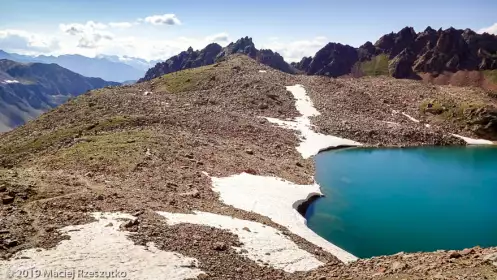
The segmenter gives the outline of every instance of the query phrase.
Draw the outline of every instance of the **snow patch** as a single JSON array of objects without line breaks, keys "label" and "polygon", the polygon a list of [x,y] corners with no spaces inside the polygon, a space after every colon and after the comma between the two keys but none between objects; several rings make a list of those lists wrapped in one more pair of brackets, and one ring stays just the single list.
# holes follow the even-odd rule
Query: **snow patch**
[{"label": "snow patch", "polygon": [[265,70],[260,70],[257,72],[262,73],[267,73],[267,71]]},{"label": "snow patch", "polygon": [[[324,264],[308,252],[299,248],[292,240],[287,237],[280,231],[269,226],[256,222],[239,219],[228,216],[198,211],[194,211],[196,214],[188,214],[161,212],[157,213],[167,218],[167,224],[173,225],[185,223],[204,225],[227,230],[238,236],[243,245],[240,247],[233,248],[253,261],[267,263],[274,268],[283,270],[290,273],[298,271],[310,271]],[[247,253],[241,253],[244,248]]]},{"label": "snow patch", "polygon": [[[8,261],[0,260],[0,276],[12,275],[16,276],[15,272],[31,270],[41,270],[41,273],[73,272],[78,280],[83,277],[77,277],[79,271],[96,271],[106,273],[116,271],[120,274],[120,279],[127,279],[154,280],[163,277],[176,280],[194,278],[204,272],[195,267],[199,264],[196,259],[186,257],[177,253],[158,250],[152,243],[147,244],[147,247],[135,245],[133,241],[128,239],[129,232],[120,231],[119,226],[123,222],[119,219],[135,219],[131,215],[119,213],[99,213],[92,213],[97,221],[89,224],[65,227],[59,231],[64,234],[70,235],[70,239],[61,241],[57,247],[48,250],[40,249],[30,249],[19,252]],[[38,279],[50,279],[55,277],[42,274]]]},{"label": "snow patch", "polygon": [[492,141],[483,139],[475,139],[467,137],[462,136],[457,134],[451,134],[452,136],[457,137],[465,141],[467,144],[472,145],[493,145],[494,143]]},{"label": "snow patch", "polygon": [[403,115],[408,118],[412,121],[416,123],[420,123],[421,122],[417,119],[416,119],[409,115],[403,112],[402,111],[402,115]]},{"label": "snow patch", "polygon": [[287,228],[293,233],[320,247],[329,252],[345,263],[358,259],[355,256],[329,242],[315,233],[307,227],[305,219],[296,209],[302,202],[311,197],[317,195],[322,195],[319,185],[315,184],[311,185],[298,185],[293,183],[276,177],[258,176],[245,173],[221,178],[212,177],[213,190],[220,193],[220,198],[224,203],[246,211],[251,211],[268,217],[275,222]]},{"label": "snow patch", "polygon": [[387,121],[383,121],[383,122],[388,124],[391,125],[396,126],[400,126],[400,124],[395,122]]},{"label": "snow patch", "polygon": [[305,89],[302,85],[296,84],[298,85],[292,86],[287,86],[286,89],[292,93],[292,94],[296,100],[296,104],[295,105],[297,110],[301,113],[303,117],[309,117],[316,116],[320,115],[319,111],[315,108]]},{"label": "snow patch", "polygon": [[21,83],[19,81],[15,80],[5,80],[1,82],[4,84],[19,83]]},{"label": "snow patch", "polygon": [[302,116],[296,118],[292,121],[266,117],[269,122],[276,124],[285,128],[295,130],[299,132],[300,144],[296,149],[302,156],[305,159],[315,155],[320,151],[329,147],[346,146],[360,146],[360,143],[350,140],[334,136],[317,133],[313,130],[313,126],[309,118],[311,117],[320,115],[319,111],[317,111],[302,85],[296,85],[294,86],[287,86],[286,89],[291,92],[296,100],[295,104],[296,108]]}]

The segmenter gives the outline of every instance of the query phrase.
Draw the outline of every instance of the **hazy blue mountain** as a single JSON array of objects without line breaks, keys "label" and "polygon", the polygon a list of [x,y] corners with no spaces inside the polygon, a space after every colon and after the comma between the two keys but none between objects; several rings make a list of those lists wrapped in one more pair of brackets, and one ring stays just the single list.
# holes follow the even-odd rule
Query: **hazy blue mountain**
[{"label": "hazy blue mountain", "polygon": [[133,84],[137,82],[137,80],[128,80],[121,83],[123,85],[129,85]]},{"label": "hazy blue mountain", "polygon": [[123,63],[110,61],[104,58],[91,58],[79,55],[62,55],[57,57],[51,56],[40,56],[36,57],[36,61],[46,63],[55,63],[63,67],[87,77],[99,77],[105,80],[109,80],[121,82],[127,80],[135,80],[141,77],[144,71]]},{"label": "hazy blue mountain", "polygon": [[106,81],[100,78],[88,78],[64,68],[56,64],[28,63],[21,63],[5,59],[0,59],[0,132],[4,132],[23,124],[27,121],[35,118],[44,112],[65,102],[70,98],[81,94],[90,90],[110,86],[120,85],[119,83]]},{"label": "hazy blue mountain", "polygon": [[114,55],[99,55],[96,57],[106,59],[110,61],[120,63],[124,63],[138,69],[145,71],[154,66],[158,63],[162,61],[160,60],[155,60],[149,61],[139,58],[127,56],[123,56],[121,57]]},{"label": "hazy blue mountain", "polygon": [[31,56],[5,52],[0,50],[0,59],[7,59],[19,62],[28,62],[53,63],[87,77],[98,77],[107,80],[122,82],[129,80],[137,80],[142,77],[149,68],[156,64],[156,61],[149,62],[140,58],[109,56],[103,55],[93,58],[87,57],[80,55],[43,56]]}]

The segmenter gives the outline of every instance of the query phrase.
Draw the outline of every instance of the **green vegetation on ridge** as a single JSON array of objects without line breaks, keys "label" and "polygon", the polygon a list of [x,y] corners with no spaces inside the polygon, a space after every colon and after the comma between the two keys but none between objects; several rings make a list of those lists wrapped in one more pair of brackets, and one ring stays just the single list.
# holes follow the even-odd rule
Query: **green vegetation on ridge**
[{"label": "green vegetation on ridge", "polygon": [[483,72],[486,78],[490,80],[493,83],[497,84],[497,70],[487,70],[483,71]]},{"label": "green vegetation on ridge", "polygon": [[374,57],[370,60],[368,61],[364,61],[359,63],[359,67],[363,74],[368,76],[372,76],[389,75],[389,72],[388,67],[389,61],[388,56],[384,54],[381,54]]},{"label": "green vegetation on ridge", "polygon": [[212,70],[213,70],[216,64],[213,65],[203,66],[202,67],[187,69],[180,71],[167,74],[162,76],[158,78],[160,81],[160,86],[155,90],[162,91],[166,91],[172,93],[177,93],[192,90],[198,84],[203,81],[207,81],[215,78]]},{"label": "green vegetation on ridge", "polygon": [[104,170],[120,172],[131,171],[146,155],[146,144],[151,138],[149,133],[145,131],[124,131],[122,132],[115,132],[83,137],[76,143],[67,148],[59,150],[56,154],[47,158],[47,165],[57,168],[66,168],[70,166],[76,168],[83,166],[94,171],[105,169]]},{"label": "green vegetation on ridge", "polygon": [[478,112],[482,110],[486,107],[486,104],[479,102],[459,102],[459,103],[452,101],[432,99],[425,99],[420,105],[420,112],[423,114],[427,114],[438,115],[443,119],[449,121],[456,122],[460,122],[464,125],[474,123],[476,118],[478,118]]}]

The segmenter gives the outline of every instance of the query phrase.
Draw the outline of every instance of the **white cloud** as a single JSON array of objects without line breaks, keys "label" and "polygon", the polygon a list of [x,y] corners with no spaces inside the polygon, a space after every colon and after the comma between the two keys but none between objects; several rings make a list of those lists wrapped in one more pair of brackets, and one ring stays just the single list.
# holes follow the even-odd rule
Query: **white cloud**
[{"label": "white cloud", "polygon": [[89,21],[85,24],[88,26],[94,29],[106,29],[107,27],[108,26],[104,24],[91,21]]},{"label": "white cloud", "polygon": [[[20,30],[0,30],[0,48],[6,51],[32,55],[45,54],[59,55],[64,54],[78,54],[93,57],[101,54],[123,56],[136,57],[148,60],[164,60],[185,50],[190,46],[194,49],[200,49],[211,43],[215,42],[223,46],[227,45],[233,39],[225,32],[206,34],[196,37],[174,37],[166,30],[158,29],[150,33],[145,33],[140,29],[131,27],[124,28],[130,24],[137,26],[138,22],[128,22],[129,24],[122,22],[116,22],[102,23],[90,21],[84,23],[59,24],[59,33],[48,30],[44,33],[37,33]],[[327,43],[327,39],[323,37],[317,37],[306,40],[293,41],[285,41],[282,37],[278,38],[273,37],[261,42],[256,42],[256,46],[260,49],[271,49],[279,53],[289,62],[299,61],[305,56],[312,56]]]},{"label": "white cloud", "polygon": [[80,26],[70,25],[66,26],[62,25],[61,26],[60,28],[64,30],[63,31],[71,35],[76,35],[84,33],[83,28],[79,27]]},{"label": "white cloud", "polygon": [[117,28],[129,28],[136,24],[137,23],[131,22],[110,22],[109,25],[110,27]]},{"label": "white cloud", "polygon": [[81,37],[79,41],[77,46],[81,48],[85,48],[92,49],[97,47],[96,42],[87,37]]},{"label": "white cloud", "polygon": [[[213,42],[213,39],[222,40],[229,35],[223,33],[198,38],[192,37],[182,37],[162,39],[156,39],[140,37],[115,37],[113,41],[106,42],[96,49],[97,53],[112,54],[122,56],[138,57],[149,60],[165,60],[185,50],[190,46],[194,49],[200,49]],[[217,36],[220,34],[225,34],[226,36]]]},{"label": "white cloud", "polygon": [[107,40],[113,40],[113,34],[105,30],[108,28],[108,25],[101,23],[89,21],[84,24],[76,23],[64,24],[60,24],[59,27],[60,30],[65,33],[72,36],[78,36],[79,40],[77,46],[81,48],[92,49],[97,48],[102,41]]},{"label": "white cloud", "polygon": [[144,21],[153,25],[180,25],[181,21],[177,18],[175,14],[166,14],[162,15],[155,15],[146,17],[143,21]]},{"label": "white cloud", "polygon": [[113,39],[112,35],[106,34],[94,33],[89,35],[85,35],[82,37],[80,39],[77,46],[83,48],[88,48],[92,49],[93,48],[97,48],[102,40],[113,40]]},{"label": "white cloud", "polygon": [[479,30],[478,29],[478,33],[486,33],[484,32],[491,34],[496,34],[497,36],[497,23],[492,24],[494,25],[484,28],[483,28]]},{"label": "white cloud", "polygon": [[205,39],[206,41],[211,42],[224,43],[229,41],[229,34],[225,33],[217,33],[219,34],[210,35],[212,36],[207,36]]},{"label": "white cloud", "polygon": [[59,25],[59,29],[62,31],[71,35],[76,35],[84,33],[88,33],[97,30],[102,30],[107,28],[107,25],[101,23],[90,21],[89,21],[84,24],[77,23],[61,24]]},{"label": "white cloud", "polygon": [[107,28],[108,26],[102,23],[98,23],[91,21],[89,21],[84,24],[77,23],[61,24],[59,25],[59,29],[62,31],[71,35],[77,35],[79,34],[92,32],[96,30],[102,30]]},{"label": "white cloud", "polygon": [[317,51],[323,47],[324,47],[327,42],[327,38],[321,36],[308,40],[302,40],[290,42],[283,42],[276,38],[270,38],[269,41],[261,45],[259,48],[270,49],[282,55],[287,62],[297,62],[301,60],[304,56],[314,56]]},{"label": "white cloud", "polygon": [[15,30],[9,29],[7,30],[0,30],[0,47],[4,50],[13,52],[30,53],[47,53],[59,49],[59,41],[55,38],[48,36],[42,36],[38,34],[33,34],[29,32],[22,30]]}]

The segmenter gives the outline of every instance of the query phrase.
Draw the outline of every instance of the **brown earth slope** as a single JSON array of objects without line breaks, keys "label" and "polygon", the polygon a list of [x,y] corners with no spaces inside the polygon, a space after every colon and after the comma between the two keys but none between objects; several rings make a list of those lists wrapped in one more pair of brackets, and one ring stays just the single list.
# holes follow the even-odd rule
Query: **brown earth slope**
[{"label": "brown earth slope", "polygon": [[[228,206],[219,201],[203,171],[216,176],[226,176],[245,172],[262,175],[273,175],[298,183],[310,183],[314,168],[312,159],[303,160],[295,148],[299,140],[292,131],[273,126],[258,116],[286,119],[298,116],[292,95],[284,89],[287,85],[303,84],[322,115],[312,120],[321,132],[345,137],[371,145],[440,145],[461,143],[449,134],[453,132],[475,137],[475,131],[462,119],[443,114],[425,113],[425,100],[446,100],[458,105],[470,100],[495,105],[495,100],[479,89],[431,86],[412,81],[401,81],[388,78],[374,78],[351,80],[289,75],[270,68],[240,54],[212,65],[169,74],[140,84],[94,90],[75,99],[10,132],[0,135],[0,246],[0,257],[8,259],[17,251],[34,247],[51,247],[64,238],[55,230],[67,225],[86,223],[91,220],[87,214],[96,211],[122,211],[138,216],[139,223],[126,229],[135,233],[131,238],[140,245],[153,240],[159,248],[199,259],[201,269],[207,273],[206,279],[373,279],[488,279],[497,279],[497,267],[484,257],[497,251],[493,248],[462,252],[459,256],[452,252],[408,254],[362,260],[349,265],[341,264],[336,258],[265,217]],[[198,210],[229,215],[248,220],[255,220],[282,230],[303,249],[327,264],[311,272],[290,274],[267,266],[261,266],[239,254],[230,247],[239,244],[237,236],[226,231],[198,225],[165,226],[157,217],[156,210],[175,212]],[[415,124],[399,112],[404,112],[423,121]],[[214,250],[214,243],[225,243],[227,250]]]}]

